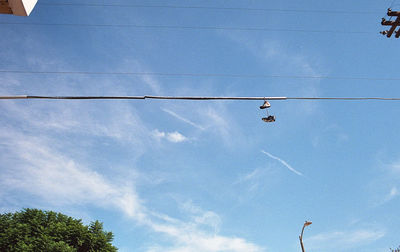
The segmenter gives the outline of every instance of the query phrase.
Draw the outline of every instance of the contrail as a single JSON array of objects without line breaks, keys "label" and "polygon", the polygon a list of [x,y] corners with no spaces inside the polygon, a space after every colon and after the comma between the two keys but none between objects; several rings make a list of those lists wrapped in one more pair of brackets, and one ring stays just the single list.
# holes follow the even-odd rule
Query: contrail
[{"label": "contrail", "polygon": [[192,126],[197,128],[201,130],[205,130],[205,128],[185,118],[170,110],[163,108],[162,110],[167,113],[184,122],[191,125]]},{"label": "contrail", "polygon": [[303,176],[303,174],[292,167],[285,161],[281,159],[278,157],[274,156],[271,154],[263,150],[260,151],[265,154],[271,158],[276,160],[283,164],[285,166],[291,171],[300,176]]}]

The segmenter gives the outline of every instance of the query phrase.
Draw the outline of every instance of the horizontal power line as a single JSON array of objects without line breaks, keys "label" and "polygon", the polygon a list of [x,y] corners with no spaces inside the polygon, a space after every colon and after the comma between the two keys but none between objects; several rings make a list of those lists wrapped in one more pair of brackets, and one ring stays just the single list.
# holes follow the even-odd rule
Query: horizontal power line
[{"label": "horizontal power line", "polygon": [[254,27],[233,27],[211,26],[191,26],[169,25],[147,25],[125,24],[96,24],[74,23],[39,23],[7,22],[0,22],[0,25],[12,25],[35,26],[56,26],[79,27],[104,27],[102,28],[111,27],[129,28],[146,29],[163,29],[186,30],[220,30],[243,31],[248,31],[271,32],[291,32],[314,33],[332,33],[355,34],[378,34],[378,32],[361,31],[343,30],[335,30],[303,29],[289,29]]},{"label": "horizontal power line", "polygon": [[328,14],[377,14],[377,11],[364,11],[354,10],[356,11],[348,10],[323,10],[317,9],[313,10],[309,9],[294,9],[272,8],[260,8],[238,7],[225,7],[203,6],[175,5],[149,5],[127,4],[113,4],[91,3],[40,3],[39,1],[38,5],[51,6],[73,6],[96,7],[119,7],[142,8],[150,8],[173,9],[186,9],[209,10],[234,11],[240,11],[263,12],[274,12],[297,13],[310,13],[315,14],[319,13]]},{"label": "horizontal power line", "polygon": [[321,76],[305,75],[278,75],[270,74],[272,75],[262,74],[234,74],[212,73],[178,73],[156,72],[112,72],[70,71],[41,71],[19,70],[1,70],[0,68],[0,73],[21,74],[39,74],[62,75],[122,75],[145,76],[155,76],[178,77],[215,77],[238,78],[262,78],[303,79],[322,79],[345,80],[364,80],[387,81],[399,81],[400,79],[395,77],[391,78],[374,77],[370,77],[338,76],[327,76],[319,75]]},{"label": "horizontal power line", "polygon": [[204,96],[152,96],[148,95],[142,96],[43,96],[21,95],[10,95],[8,96],[0,96],[0,100],[21,99],[41,99],[64,100],[143,100],[147,99],[166,100],[326,100],[359,101],[375,100],[386,101],[400,101],[400,98],[372,97],[226,97]]}]

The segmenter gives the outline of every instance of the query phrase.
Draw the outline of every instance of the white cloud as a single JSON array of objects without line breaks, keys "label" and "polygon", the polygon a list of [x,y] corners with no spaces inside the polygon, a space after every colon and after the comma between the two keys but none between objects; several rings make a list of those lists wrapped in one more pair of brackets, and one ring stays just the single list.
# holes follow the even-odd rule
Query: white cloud
[{"label": "white cloud", "polygon": [[154,247],[149,250],[154,252],[163,251],[176,252],[174,251],[196,252],[200,251],[205,252],[216,252],[220,251],[239,252],[252,252],[265,251],[258,246],[248,242],[242,238],[232,237],[227,237],[219,235],[210,235],[198,230],[194,229],[187,225],[177,227],[165,225],[159,225],[152,228],[166,234],[176,239],[176,245],[171,247]]},{"label": "white cloud", "polygon": [[309,250],[322,251],[332,249],[336,251],[362,246],[368,244],[377,240],[385,236],[385,231],[381,230],[359,229],[361,230],[347,231],[338,231],[326,233],[322,233],[311,237],[305,240],[304,242],[307,246]]},{"label": "white cloud", "polygon": [[300,176],[303,176],[303,174],[295,169],[291,166],[285,161],[278,157],[274,156],[271,154],[263,150],[261,152],[265,154],[271,158],[276,160],[278,161],[286,167],[291,171],[296,174]]},{"label": "white cloud", "polygon": [[152,133],[155,138],[160,139],[165,138],[166,135],[165,132],[162,132],[157,129],[152,132],[154,133]]},{"label": "white cloud", "polygon": [[171,142],[177,143],[179,142],[183,142],[187,140],[187,138],[178,132],[176,131],[174,132],[168,133],[167,135],[167,139]]},{"label": "white cloud", "polygon": [[178,143],[183,142],[188,140],[189,139],[177,131],[173,132],[167,132],[167,133],[160,131],[157,129],[153,131],[152,135],[156,138],[160,140],[161,139],[165,139],[169,141],[174,143]]}]

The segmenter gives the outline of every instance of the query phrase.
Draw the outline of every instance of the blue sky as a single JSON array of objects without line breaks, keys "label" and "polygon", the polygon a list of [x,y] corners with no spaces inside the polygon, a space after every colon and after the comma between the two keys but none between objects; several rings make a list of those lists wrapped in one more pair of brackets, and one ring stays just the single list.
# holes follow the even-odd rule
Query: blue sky
[{"label": "blue sky", "polygon": [[[122,251],[300,251],[298,236],[305,219],[314,223],[305,230],[304,242],[307,251],[385,251],[399,245],[400,172],[399,121],[400,104],[396,102],[274,101],[270,110],[278,119],[273,125],[262,122],[261,101],[92,101],[2,100],[0,106],[0,212],[15,211],[25,207],[59,211],[88,222],[98,219],[115,235],[114,244]],[[237,7],[294,10],[323,10],[364,11],[369,13],[279,12],[261,11],[129,7],[51,6],[39,2],[30,17],[0,16],[1,35],[0,70],[95,72],[135,72],[350,77],[340,79],[189,76],[0,73],[0,95],[157,95],[262,96],[356,96],[399,96],[398,80],[376,80],[380,78],[399,78],[397,60],[398,39],[382,37],[380,21],[392,1],[275,1],[239,0],[135,1],[119,0],[118,4]],[[11,25],[6,23],[113,24],[237,27],[338,31],[347,33],[317,32],[177,29],[114,27]]]}]

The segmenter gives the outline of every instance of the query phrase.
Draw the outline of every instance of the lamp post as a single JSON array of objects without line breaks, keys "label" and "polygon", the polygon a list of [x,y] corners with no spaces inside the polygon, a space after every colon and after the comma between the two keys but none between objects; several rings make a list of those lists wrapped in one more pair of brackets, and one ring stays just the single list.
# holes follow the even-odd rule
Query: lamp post
[{"label": "lamp post", "polygon": [[302,229],[301,234],[299,237],[300,243],[302,250],[302,252],[306,252],[305,251],[302,239],[303,239],[303,234],[305,227],[311,225],[312,223],[313,222],[306,221],[305,222]]}]

